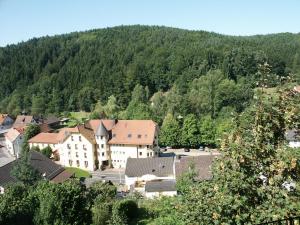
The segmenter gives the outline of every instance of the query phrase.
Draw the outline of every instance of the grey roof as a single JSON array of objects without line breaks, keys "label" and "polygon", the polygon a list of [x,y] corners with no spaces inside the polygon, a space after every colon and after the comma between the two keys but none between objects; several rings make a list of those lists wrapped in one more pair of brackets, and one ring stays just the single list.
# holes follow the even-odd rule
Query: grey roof
[{"label": "grey roof", "polygon": [[294,129],[295,130],[289,130],[285,133],[285,137],[287,141],[300,141],[299,132],[300,131],[298,131]]},{"label": "grey roof", "polygon": [[187,157],[182,157],[179,161],[175,163],[175,168],[176,178],[179,178],[183,173],[188,172],[192,164],[195,166],[195,169],[198,174],[197,180],[207,180],[212,178],[212,175],[211,166],[215,157],[217,157],[218,156],[210,155],[201,155],[203,156]]},{"label": "grey roof", "polygon": [[106,136],[108,133],[107,129],[105,127],[102,122],[103,121],[101,121],[98,128],[97,129],[95,135],[98,136]]},{"label": "grey roof", "polygon": [[174,161],[174,157],[157,157],[155,158],[129,158],[128,157],[126,166],[125,175],[129,177],[139,177],[147,174],[151,174],[156,176],[159,177],[166,177],[174,175],[173,165]]},{"label": "grey roof", "polygon": [[[61,166],[55,163],[50,159],[40,153],[35,151],[31,151],[30,154],[30,162],[33,168],[34,168],[39,171],[40,175],[45,174],[45,178],[49,180],[51,180],[64,171],[65,169]],[[3,186],[9,183],[13,183],[18,181],[13,177],[11,176],[10,172],[14,166],[15,164],[19,159],[17,159],[1,167],[0,168],[0,186]]]},{"label": "grey roof", "polygon": [[155,181],[150,181],[146,182],[145,188],[145,192],[161,192],[172,191],[176,191],[176,181],[174,180],[153,180]]}]

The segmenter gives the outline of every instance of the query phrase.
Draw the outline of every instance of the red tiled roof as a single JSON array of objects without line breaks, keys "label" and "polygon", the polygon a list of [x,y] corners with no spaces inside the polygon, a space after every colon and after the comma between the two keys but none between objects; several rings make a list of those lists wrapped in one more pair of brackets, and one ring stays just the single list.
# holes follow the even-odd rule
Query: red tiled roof
[{"label": "red tiled roof", "polygon": [[13,128],[11,128],[5,135],[6,138],[11,142],[12,142],[21,134],[17,129]]},{"label": "red tiled roof", "polygon": [[29,124],[33,121],[33,116],[30,116],[21,115],[17,116],[17,117],[13,125],[14,128],[21,127],[23,127]]},{"label": "red tiled roof", "polygon": [[144,145],[152,145],[155,137],[155,132],[157,127],[156,123],[151,120],[119,120],[116,124],[112,129],[112,137],[110,141],[109,140],[109,144],[123,144]]},{"label": "red tiled roof", "polygon": [[28,140],[29,143],[42,143],[53,144],[57,144],[59,142],[58,137],[58,133],[42,133],[44,132],[40,133]]},{"label": "red tiled roof", "polygon": [[0,114],[0,124],[2,124],[8,115],[6,114]]},{"label": "red tiled roof", "polygon": [[100,123],[101,122],[102,122],[106,129],[107,131],[108,129],[108,131],[112,129],[115,124],[115,120],[111,120],[104,119],[100,120],[91,120],[88,122],[91,128],[93,129],[94,133],[96,132],[98,127],[99,127]]}]

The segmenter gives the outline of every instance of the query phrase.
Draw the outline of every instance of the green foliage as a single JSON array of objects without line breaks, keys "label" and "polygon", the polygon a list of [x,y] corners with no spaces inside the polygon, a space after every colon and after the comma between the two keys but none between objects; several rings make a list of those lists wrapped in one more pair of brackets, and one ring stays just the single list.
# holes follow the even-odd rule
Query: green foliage
[{"label": "green foliage", "polygon": [[50,158],[52,154],[52,150],[50,146],[46,146],[48,147],[43,148],[41,151],[42,154],[49,158]]},{"label": "green foliage", "polygon": [[119,106],[117,102],[117,99],[113,95],[109,97],[107,103],[103,108],[105,114],[107,118],[112,119],[117,119],[118,117],[119,110]]},{"label": "green foliage", "polygon": [[134,200],[130,199],[126,199],[115,202],[115,203],[112,208],[112,215],[111,219],[110,224],[115,225],[125,225],[127,224],[133,219],[137,216],[137,211],[138,207],[137,204]]},{"label": "green foliage", "polygon": [[35,208],[32,199],[28,193],[28,187],[22,184],[16,184],[5,187],[5,194],[0,195],[0,225],[12,224],[16,225],[31,224],[33,212]]},{"label": "green foliage", "polygon": [[[256,99],[255,105],[247,113],[254,118],[254,122],[245,126],[237,120],[234,132],[226,139],[222,143],[222,155],[215,162],[213,166],[213,179],[210,181],[204,181],[199,183],[195,183],[187,185],[188,190],[183,192],[182,200],[182,204],[179,210],[186,224],[257,224],[261,223],[298,215],[299,211],[299,189],[291,191],[285,187],[285,183],[295,183],[297,187],[300,181],[299,172],[300,167],[299,160],[299,149],[292,149],[287,147],[284,138],[286,129],[299,128],[300,96],[289,89],[278,89],[275,94],[270,95],[261,88]],[[262,80],[262,87],[265,87],[265,80],[269,72],[268,65],[264,64],[261,68]]]},{"label": "green foliage", "polygon": [[177,146],[181,143],[179,143],[180,132],[180,128],[179,124],[172,114],[168,113],[170,114],[167,114],[164,120],[160,131],[160,135],[159,140],[162,145],[167,146]]},{"label": "green foliage", "polygon": [[[166,92],[176,83],[182,95],[187,90],[189,85],[194,79],[198,79],[212,69],[219,69],[225,77],[238,83],[242,78],[246,78],[248,83],[252,83],[257,78],[253,75],[258,71],[257,65],[268,60],[272,67],[272,72],[281,75],[287,75],[289,71],[299,74],[299,34],[281,34],[247,37],[232,37],[200,31],[189,31],[165,27],[147,26],[122,26],[111,28],[80,32],[52,37],[36,38],[17,45],[11,45],[0,49],[0,92],[1,111],[6,111],[15,115],[19,114],[23,109],[34,114],[47,113],[55,113],[65,111],[78,111],[82,109],[90,111],[92,106],[99,100],[105,102],[109,96],[114,95],[118,101],[119,106],[124,110],[129,103],[132,90],[138,83],[148,88],[150,96],[161,90]],[[210,106],[209,110],[214,110]]]},{"label": "green foliage", "polygon": [[101,197],[97,197],[95,200],[92,210],[92,217],[93,225],[107,225],[111,217],[112,207],[112,202],[108,202],[103,200]]},{"label": "green foliage", "polygon": [[31,124],[27,126],[24,133],[23,139],[23,143],[22,150],[25,151],[29,151],[29,149],[28,140],[30,139],[39,133],[40,133],[40,126],[36,124]]},{"label": "green foliage", "polygon": [[39,203],[39,207],[35,210],[34,217],[34,223],[37,224],[75,224],[87,224],[89,214],[86,208],[86,198],[79,182],[75,180],[71,180],[58,185],[53,183],[47,182],[41,182],[37,187],[34,193],[35,197]]},{"label": "green foliage", "polygon": [[197,121],[196,116],[192,114],[188,114],[184,119],[183,126],[181,132],[181,145],[185,146],[186,147],[196,147],[201,143],[200,140],[200,134]]},{"label": "green foliage", "polygon": [[14,166],[11,172],[11,176],[15,177],[16,179],[26,185],[32,185],[38,181],[41,177],[38,171],[33,168],[30,163],[30,152],[24,151],[23,151],[20,156],[20,157],[14,164]]},{"label": "green foliage", "polygon": [[205,145],[214,145],[215,143],[215,137],[216,133],[215,128],[215,122],[211,118],[210,116],[206,116],[201,118],[199,126],[200,134],[200,138],[201,142]]},{"label": "green foliage", "polygon": [[116,194],[117,194],[117,190],[115,186],[107,182],[105,183],[99,181],[92,184],[88,190],[88,197],[90,202],[92,202],[97,198],[101,198],[102,201],[110,201],[115,198]]}]

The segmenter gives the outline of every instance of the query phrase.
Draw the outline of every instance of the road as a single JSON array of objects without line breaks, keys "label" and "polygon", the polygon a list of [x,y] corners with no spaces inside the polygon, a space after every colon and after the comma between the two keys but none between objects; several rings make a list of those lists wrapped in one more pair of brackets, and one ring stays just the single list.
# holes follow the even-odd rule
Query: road
[{"label": "road", "polygon": [[118,186],[120,184],[124,184],[125,182],[125,169],[107,169],[103,171],[99,170],[91,172],[92,176],[92,178],[86,178],[85,182],[87,186],[89,186],[93,183],[99,181],[110,181]]},{"label": "road", "polygon": [[183,148],[179,149],[168,149],[167,151],[163,152],[162,152],[160,156],[165,157],[178,155],[179,156],[194,156],[211,155],[220,155],[220,154],[216,149],[212,149],[204,151],[202,151],[195,149],[190,149],[190,151],[189,152],[185,152]]},{"label": "road", "polygon": [[8,153],[8,151],[5,146],[4,138],[0,138],[0,167],[1,167],[6,164],[14,160],[15,158]]}]

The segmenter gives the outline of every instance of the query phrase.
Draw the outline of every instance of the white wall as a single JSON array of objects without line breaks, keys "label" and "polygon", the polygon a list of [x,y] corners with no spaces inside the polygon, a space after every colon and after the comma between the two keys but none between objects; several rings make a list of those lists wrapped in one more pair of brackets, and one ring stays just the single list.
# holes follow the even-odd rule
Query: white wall
[{"label": "white wall", "polygon": [[144,175],[140,177],[127,177],[129,176],[125,175],[125,184],[129,190],[130,188],[130,186],[135,184],[136,181],[144,182],[156,180],[166,180],[175,179],[175,176],[173,174],[168,176],[162,177],[158,177],[154,175],[150,174],[145,174],[147,175]]},{"label": "white wall", "polygon": [[52,150],[56,150],[60,148],[60,144],[56,144],[40,143],[29,143],[30,148],[33,148],[31,147],[35,146],[39,147],[40,150],[48,146],[50,146]]},{"label": "white wall", "polygon": [[[90,171],[94,171],[96,169],[95,160],[95,145],[89,142],[85,137],[78,133],[73,133],[62,143],[62,147],[60,153],[60,163],[65,166],[70,167],[77,167],[86,170]],[[77,159],[79,162],[79,166],[77,166]],[[85,162],[89,163],[86,167]],[[70,165],[70,161],[71,159],[72,163]],[[79,138],[79,137],[81,137],[81,142]],[[70,149],[67,147],[70,146]],[[77,148],[76,150],[76,146],[77,144]]]},{"label": "white wall", "polygon": [[289,144],[290,147],[295,148],[299,148],[300,146],[300,141],[290,141]]},{"label": "white wall", "polygon": [[110,148],[111,152],[112,164],[114,168],[124,168],[126,167],[127,159],[130,158],[143,158],[154,157],[155,154],[154,151],[149,147],[148,149],[147,146],[127,145],[111,145]]},{"label": "white wall", "polygon": [[99,163],[99,167],[100,167],[103,161],[109,160],[108,151],[109,151],[109,147],[107,143],[109,137],[107,136],[95,136],[96,141],[98,146],[97,147],[97,151]]},{"label": "white wall", "polygon": [[7,138],[5,139],[6,147],[10,153],[10,154],[14,156],[19,157],[19,155],[21,151],[23,141],[23,137],[24,136],[20,135],[12,142]]},{"label": "white wall", "polygon": [[169,197],[177,195],[177,192],[175,191],[165,191],[163,192],[145,192],[146,199],[147,198],[151,199],[155,198],[158,198],[162,196],[171,196]]}]

